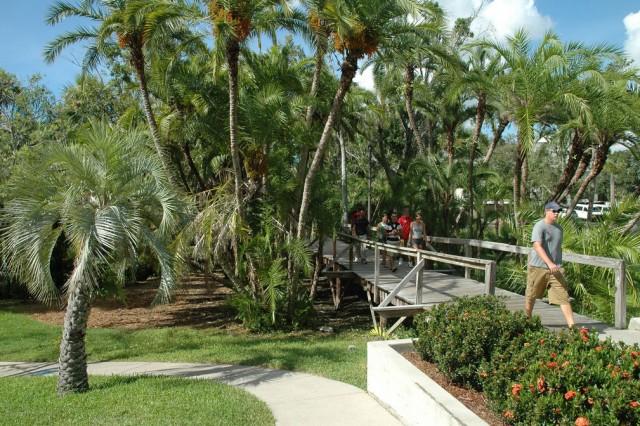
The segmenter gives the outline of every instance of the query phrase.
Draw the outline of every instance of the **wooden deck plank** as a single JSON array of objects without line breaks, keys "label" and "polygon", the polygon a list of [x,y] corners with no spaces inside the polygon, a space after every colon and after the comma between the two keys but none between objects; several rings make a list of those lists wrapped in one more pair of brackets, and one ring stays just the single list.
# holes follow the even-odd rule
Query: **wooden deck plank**
[{"label": "wooden deck plank", "polygon": [[[423,276],[422,304],[436,304],[449,302],[464,296],[473,296],[485,294],[485,284],[475,280],[444,273],[425,270]],[[559,307],[538,300],[534,308],[534,315],[539,315],[543,324],[547,327],[554,329],[567,327]],[[378,289],[381,293],[381,300],[394,289],[411,268],[405,263],[394,272],[381,265],[378,283]],[[375,275],[372,250],[366,250],[368,263],[353,263],[350,270],[364,281],[369,288],[373,288]],[[502,289],[496,288],[496,295],[504,297],[507,308],[512,311],[522,311],[524,307],[525,296]],[[391,305],[414,305],[416,300],[416,290],[415,281],[410,281],[396,296]],[[579,314],[574,314],[576,325],[603,330],[609,326],[601,322]],[[349,262],[345,243],[337,242],[337,253],[346,253],[336,260],[342,269],[349,269]],[[325,244],[325,260],[332,262],[331,244]]]}]

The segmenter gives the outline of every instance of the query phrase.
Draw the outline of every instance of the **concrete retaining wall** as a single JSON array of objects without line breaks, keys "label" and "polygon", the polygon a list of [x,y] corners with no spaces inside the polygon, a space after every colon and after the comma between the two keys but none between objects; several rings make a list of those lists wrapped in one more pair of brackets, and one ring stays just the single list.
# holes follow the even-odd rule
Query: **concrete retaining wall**
[{"label": "concrete retaining wall", "polygon": [[389,341],[369,342],[367,350],[367,390],[406,425],[452,426],[456,425],[489,425],[402,356],[402,352],[415,350],[411,339]]}]

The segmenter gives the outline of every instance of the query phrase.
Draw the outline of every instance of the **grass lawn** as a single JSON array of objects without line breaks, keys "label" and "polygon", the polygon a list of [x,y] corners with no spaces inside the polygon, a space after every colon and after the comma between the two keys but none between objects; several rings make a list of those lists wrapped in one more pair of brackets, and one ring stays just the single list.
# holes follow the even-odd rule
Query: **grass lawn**
[{"label": "grass lawn", "polygon": [[89,425],[107,424],[130,425],[208,424],[217,425],[273,425],[275,421],[265,403],[244,391],[209,380],[193,380],[159,377],[101,377],[91,376],[91,392],[58,397],[55,393],[56,377],[36,377],[2,378],[0,389],[0,416],[2,425]]},{"label": "grass lawn", "polygon": [[[217,363],[256,365],[289,370],[308,372],[352,384],[361,388],[366,388],[366,343],[373,338],[365,331],[350,331],[327,335],[315,332],[255,334],[230,334],[211,329],[198,329],[182,327],[139,330],[135,331],[118,329],[89,329],[87,336],[87,349],[90,361],[105,361],[134,360]],[[61,328],[36,321],[23,314],[12,313],[7,307],[0,311],[0,361],[57,361]]]}]

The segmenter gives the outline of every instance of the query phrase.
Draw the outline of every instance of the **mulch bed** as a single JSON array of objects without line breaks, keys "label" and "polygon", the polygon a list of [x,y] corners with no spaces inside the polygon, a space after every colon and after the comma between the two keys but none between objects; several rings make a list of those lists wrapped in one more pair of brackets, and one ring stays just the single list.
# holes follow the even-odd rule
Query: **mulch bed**
[{"label": "mulch bed", "polygon": [[[119,299],[114,297],[97,299],[92,307],[88,323],[89,328],[114,328],[136,330],[141,329],[186,326],[194,328],[208,328],[226,330],[241,333],[246,332],[237,319],[235,311],[229,304],[229,296],[234,292],[225,284],[225,276],[221,273],[215,273],[207,277],[202,274],[193,274],[183,278],[174,293],[172,302],[164,305],[151,306],[158,287],[158,278],[153,278],[127,286],[124,290],[124,297]],[[355,286],[350,286],[346,290],[341,308],[336,311],[331,300],[330,290],[325,287],[319,288],[317,297],[314,303],[315,310],[314,327],[328,326],[337,331],[355,329],[367,329],[371,327],[370,311],[367,301]],[[15,311],[27,314],[39,321],[50,324],[63,325],[64,309],[30,302],[18,303],[9,303]]]},{"label": "mulch bed", "polygon": [[456,398],[477,415],[489,424],[493,426],[504,426],[505,424],[499,416],[489,408],[483,393],[472,389],[463,388],[452,383],[440,372],[435,364],[423,360],[416,351],[401,354],[414,365]]}]

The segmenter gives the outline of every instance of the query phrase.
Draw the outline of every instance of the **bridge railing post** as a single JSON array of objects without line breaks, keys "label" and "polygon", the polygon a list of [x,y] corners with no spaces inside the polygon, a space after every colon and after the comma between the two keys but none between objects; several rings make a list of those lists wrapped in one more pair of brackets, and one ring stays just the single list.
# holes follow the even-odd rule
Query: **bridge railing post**
[{"label": "bridge railing post", "polygon": [[[418,270],[416,274],[416,304],[422,304],[423,274],[423,268],[418,269]],[[416,265],[420,264],[420,263],[422,259],[422,255],[419,251],[417,254],[416,261]]]},{"label": "bridge railing post", "polygon": [[354,243],[355,243],[353,239],[349,239],[349,243],[348,241],[349,247],[348,257],[349,265],[349,269],[353,269],[354,251]]},{"label": "bridge railing post", "polygon": [[[464,256],[469,258],[472,257],[472,250],[471,246],[468,242],[464,244]],[[468,279],[471,277],[471,268],[467,267],[465,267],[465,278]]]},{"label": "bridge railing post", "polygon": [[495,295],[495,291],[496,269],[496,262],[492,261],[485,265],[485,293],[488,295]]},{"label": "bridge railing post", "polygon": [[626,320],[626,284],[625,263],[621,260],[618,265],[614,268],[616,289],[615,292],[615,328],[620,329],[624,329],[627,327]]}]

